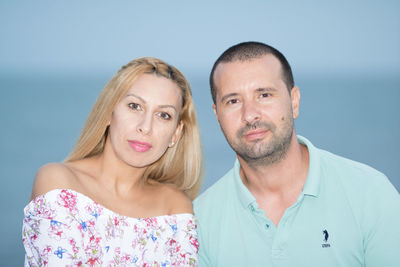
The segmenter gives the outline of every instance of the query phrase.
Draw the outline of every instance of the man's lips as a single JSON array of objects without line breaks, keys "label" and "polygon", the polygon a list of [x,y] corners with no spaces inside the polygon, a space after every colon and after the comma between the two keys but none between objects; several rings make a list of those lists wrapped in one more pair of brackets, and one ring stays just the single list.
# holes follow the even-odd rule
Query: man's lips
[{"label": "man's lips", "polygon": [[248,131],[244,136],[246,138],[244,139],[251,140],[249,141],[263,138],[269,131],[270,130],[258,129],[256,130],[252,130]]},{"label": "man's lips", "polygon": [[145,142],[141,142],[136,140],[129,140],[128,142],[132,149],[133,148],[135,151],[140,152],[145,152],[149,150],[152,146],[151,144]]}]

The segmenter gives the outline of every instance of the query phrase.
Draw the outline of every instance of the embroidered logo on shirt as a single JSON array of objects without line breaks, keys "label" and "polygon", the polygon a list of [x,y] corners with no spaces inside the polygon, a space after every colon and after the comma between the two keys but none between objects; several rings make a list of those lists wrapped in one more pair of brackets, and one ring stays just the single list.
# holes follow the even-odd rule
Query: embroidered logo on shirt
[{"label": "embroidered logo on shirt", "polygon": [[329,242],[328,244],[329,235],[328,231],[325,229],[321,232],[323,233],[323,238],[324,244],[322,244],[322,248],[329,248],[330,246]]}]

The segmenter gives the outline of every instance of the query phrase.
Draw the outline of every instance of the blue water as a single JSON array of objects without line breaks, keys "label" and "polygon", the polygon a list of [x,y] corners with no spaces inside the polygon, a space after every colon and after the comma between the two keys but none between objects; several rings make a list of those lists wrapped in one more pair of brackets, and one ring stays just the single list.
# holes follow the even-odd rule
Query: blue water
[{"label": "blue water", "polygon": [[[86,76],[82,74],[49,75],[41,74],[33,75],[1,74],[0,79],[1,92],[0,105],[0,112],[2,127],[0,134],[0,155],[2,184],[0,198],[0,206],[3,213],[1,222],[0,266],[22,266],[24,253],[21,238],[21,229],[24,207],[29,199],[34,174],[39,167],[47,162],[63,160],[74,145],[90,109],[99,93],[112,74]],[[346,157],[368,164],[386,174],[399,191],[400,189],[400,167],[398,153],[400,149],[400,119],[397,112],[400,95],[400,78],[393,76],[360,75],[356,77],[327,74],[325,75],[299,75],[296,79],[302,93],[300,116],[296,121],[297,133],[307,137],[317,146]],[[204,70],[204,75],[188,73],[192,88],[202,133],[206,169],[203,190],[212,184],[232,166],[235,156],[222,135],[211,108],[211,100],[206,76],[208,72]]]}]

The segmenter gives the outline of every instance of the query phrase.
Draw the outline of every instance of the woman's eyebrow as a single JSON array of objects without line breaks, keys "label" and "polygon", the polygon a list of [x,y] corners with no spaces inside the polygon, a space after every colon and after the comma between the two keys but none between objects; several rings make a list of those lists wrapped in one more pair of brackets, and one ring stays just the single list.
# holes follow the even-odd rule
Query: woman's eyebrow
[{"label": "woman's eyebrow", "polygon": [[176,112],[176,107],[172,105],[159,105],[160,108],[171,108],[175,110]]},{"label": "woman's eyebrow", "polygon": [[[167,105],[158,105],[159,108],[171,108],[175,110],[176,111],[177,111],[176,107],[174,105],[170,105],[166,104]],[[131,93],[130,93],[126,95],[128,96],[126,97],[131,96],[132,96],[139,99],[140,100],[144,103],[146,103],[146,101],[141,97],[135,94]]]},{"label": "woman's eyebrow", "polygon": [[127,96],[132,96],[139,99],[140,100],[145,103],[147,102],[141,97],[132,93],[128,93],[130,94],[127,94]]}]

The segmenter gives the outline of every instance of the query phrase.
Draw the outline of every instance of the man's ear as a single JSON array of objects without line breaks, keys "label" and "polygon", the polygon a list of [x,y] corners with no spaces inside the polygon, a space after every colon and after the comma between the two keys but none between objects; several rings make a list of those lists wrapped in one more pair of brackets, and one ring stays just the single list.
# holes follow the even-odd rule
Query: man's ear
[{"label": "man's ear", "polygon": [[217,110],[217,108],[215,104],[212,104],[212,108],[214,112],[216,118],[219,123],[217,112],[216,108]]},{"label": "man's ear", "polygon": [[293,114],[293,118],[296,119],[299,115],[300,96],[300,91],[298,87],[296,86],[295,86],[291,89],[290,93],[291,97],[291,102]]}]

